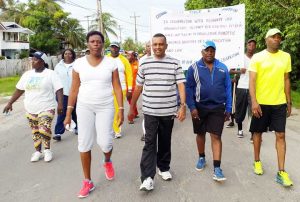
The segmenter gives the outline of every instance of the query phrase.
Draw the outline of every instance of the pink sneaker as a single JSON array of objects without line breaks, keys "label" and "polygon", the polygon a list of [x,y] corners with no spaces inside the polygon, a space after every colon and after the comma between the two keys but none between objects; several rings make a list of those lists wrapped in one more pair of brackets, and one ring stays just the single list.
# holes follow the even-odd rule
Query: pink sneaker
[{"label": "pink sneaker", "polygon": [[80,198],[84,198],[88,196],[90,192],[94,190],[95,188],[94,183],[88,180],[84,180],[83,183],[83,185],[79,193],[78,192],[78,197]]},{"label": "pink sneaker", "polygon": [[114,170],[112,162],[111,161],[109,162],[105,162],[103,166],[104,166],[105,170],[106,179],[109,180],[113,180],[115,173],[114,175]]}]

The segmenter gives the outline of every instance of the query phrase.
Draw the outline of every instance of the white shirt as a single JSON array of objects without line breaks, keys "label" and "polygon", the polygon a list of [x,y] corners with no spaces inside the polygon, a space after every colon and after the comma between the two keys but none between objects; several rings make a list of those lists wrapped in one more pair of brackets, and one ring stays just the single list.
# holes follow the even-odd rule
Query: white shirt
[{"label": "white shirt", "polygon": [[69,96],[70,89],[71,87],[72,79],[73,63],[67,64],[66,65],[62,59],[55,67],[55,70],[54,70],[59,76],[63,85],[63,94],[67,96]]},{"label": "white shirt", "polygon": [[118,68],[115,62],[112,58],[104,57],[100,64],[95,67],[91,66],[88,61],[86,56],[75,60],[73,67],[74,71],[78,73],[81,81],[79,89],[78,98],[78,102],[90,104],[98,104],[104,106],[113,106],[112,72]]},{"label": "white shirt", "polygon": [[146,53],[144,56],[139,59],[139,65],[143,63],[144,62],[146,58],[150,57],[152,55],[148,56]]},{"label": "white shirt", "polygon": [[240,77],[237,88],[248,89],[249,89],[249,73],[248,68],[250,63],[250,59],[245,53],[244,58],[244,67],[246,70],[246,72],[245,73],[240,75]]},{"label": "white shirt", "polygon": [[119,57],[112,57],[110,58],[114,60],[116,64],[118,69],[120,82],[121,84],[122,90],[126,90],[126,86],[125,73],[125,66]]},{"label": "white shirt", "polygon": [[37,72],[33,69],[28,71],[23,74],[21,78],[18,82],[16,86],[17,89],[24,90],[25,92],[24,106],[26,111],[32,114],[38,114],[44,111],[50,110],[56,108],[56,91],[63,88],[59,77],[54,71],[49,69],[45,69],[41,72]]}]

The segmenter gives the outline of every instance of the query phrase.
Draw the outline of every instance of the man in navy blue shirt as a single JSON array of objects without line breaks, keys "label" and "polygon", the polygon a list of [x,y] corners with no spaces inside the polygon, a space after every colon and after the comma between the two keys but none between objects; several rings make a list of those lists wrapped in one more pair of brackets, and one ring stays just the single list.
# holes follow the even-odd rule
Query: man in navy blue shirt
[{"label": "man in navy blue shirt", "polygon": [[205,136],[206,132],[210,133],[212,144],[213,158],[214,172],[213,179],[217,181],[222,181],[226,180],[220,167],[221,163],[222,145],[221,137],[225,121],[229,120],[230,114],[232,108],[231,85],[230,76],[226,65],[215,59],[216,47],[215,43],[212,41],[207,41],[203,44],[202,51],[202,58],[190,66],[187,73],[186,82],[187,104],[191,112],[193,124],[194,133],[197,134],[196,140],[199,154],[199,158],[196,167],[197,170],[201,170],[206,166],[205,153]]}]

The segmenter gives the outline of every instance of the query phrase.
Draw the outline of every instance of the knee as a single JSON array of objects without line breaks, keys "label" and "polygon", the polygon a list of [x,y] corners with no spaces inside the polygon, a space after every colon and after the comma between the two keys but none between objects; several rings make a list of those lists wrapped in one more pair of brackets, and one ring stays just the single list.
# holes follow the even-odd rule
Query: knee
[{"label": "knee", "polygon": [[221,136],[215,134],[211,134],[211,138],[213,142],[221,142]]},{"label": "knee", "polygon": [[113,146],[112,141],[107,141],[109,140],[105,141],[98,142],[98,144],[103,152],[106,153],[110,152],[112,150]]},{"label": "knee", "polygon": [[285,141],[285,133],[276,133],[276,140],[279,141]]}]

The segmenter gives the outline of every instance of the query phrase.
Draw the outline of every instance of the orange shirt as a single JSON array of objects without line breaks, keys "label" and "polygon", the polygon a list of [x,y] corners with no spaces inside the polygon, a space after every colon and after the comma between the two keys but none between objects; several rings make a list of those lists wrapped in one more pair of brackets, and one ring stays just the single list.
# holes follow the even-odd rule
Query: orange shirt
[{"label": "orange shirt", "polygon": [[136,80],[138,69],[138,67],[139,65],[137,60],[135,61],[132,63],[131,62],[132,74],[133,81],[132,84],[132,88],[134,89],[136,85]]}]

